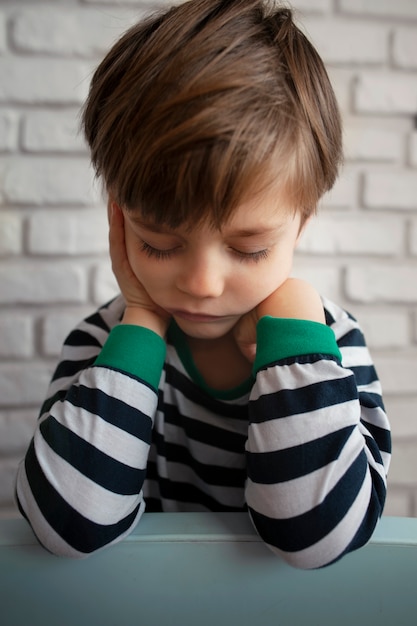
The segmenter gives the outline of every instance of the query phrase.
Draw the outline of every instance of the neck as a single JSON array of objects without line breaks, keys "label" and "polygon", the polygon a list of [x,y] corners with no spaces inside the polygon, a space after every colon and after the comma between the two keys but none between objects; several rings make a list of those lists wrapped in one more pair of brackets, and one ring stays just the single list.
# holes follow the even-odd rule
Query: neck
[{"label": "neck", "polygon": [[223,390],[231,389],[238,386],[246,381],[251,375],[252,367],[248,360],[241,353],[234,339],[232,332],[226,335],[217,339],[206,340],[187,337],[187,341],[195,364],[201,375],[208,386],[214,389]]}]

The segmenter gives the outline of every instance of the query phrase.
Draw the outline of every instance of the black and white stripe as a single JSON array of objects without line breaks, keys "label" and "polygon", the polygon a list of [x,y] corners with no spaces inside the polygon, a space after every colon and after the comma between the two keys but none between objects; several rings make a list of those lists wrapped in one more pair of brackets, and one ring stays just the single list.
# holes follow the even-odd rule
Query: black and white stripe
[{"label": "black and white stripe", "polygon": [[35,436],[18,472],[17,493],[19,504],[41,542],[52,552],[78,558],[125,537],[138,522],[145,508],[156,511],[247,511],[264,542],[297,567],[323,567],[367,541],[383,508],[386,486],[385,479],[390,457],[390,435],[376,372],[357,322],[340,308],[324,299],[327,325],[333,329],[342,357],[342,364],[334,355],[314,354],[268,363],[260,370],[249,394],[226,401],[200,388],[191,378],[173,346],[169,345],[158,391],[133,373],[94,364],[112,328],[119,323],[124,307],[120,296],[84,321],[68,338],[43,406]]}]

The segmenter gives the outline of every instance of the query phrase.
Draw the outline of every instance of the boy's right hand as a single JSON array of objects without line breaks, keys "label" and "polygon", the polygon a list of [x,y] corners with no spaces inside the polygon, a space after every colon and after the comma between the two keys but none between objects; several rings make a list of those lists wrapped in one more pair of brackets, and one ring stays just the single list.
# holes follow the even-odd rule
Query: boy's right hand
[{"label": "boy's right hand", "polygon": [[109,244],[112,269],[127,306],[121,323],[143,326],[152,330],[164,338],[169,323],[170,317],[168,313],[153,302],[133,271],[129,262],[125,242],[124,216],[122,211],[116,203],[109,199],[108,211],[109,217]]}]

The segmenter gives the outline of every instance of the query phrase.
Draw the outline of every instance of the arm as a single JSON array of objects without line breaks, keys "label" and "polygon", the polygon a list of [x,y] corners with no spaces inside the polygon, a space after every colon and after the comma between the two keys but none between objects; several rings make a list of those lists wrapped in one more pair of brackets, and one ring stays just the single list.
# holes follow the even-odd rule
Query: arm
[{"label": "arm", "polygon": [[[19,468],[17,480],[17,497],[21,511],[30,522],[37,537],[46,548],[57,554],[79,558],[128,534],[136,524],[144,509],[142,489],[151,437],[151,431],[157,400],[157,387],[164,359],[165,345],[162,339],[147,329],[120,325],[113,328],[102,349],[98,346],[91,347],[98,329],[88,321],[83,330],[76,330],[68,338],[42,410],[36,431],[25,458]],[[90,353],[87,365],[84,360],[86,351]]]},{"label": "arm", "polygon": [[110,247],[115,274],[124,293],[124,299],[120,298],[98,312],[70,335],[63,348],[62,358],[51,383],[47,400],[44,404],[33,440],[18,472],[16,492],[20,509],[30,522],[41,543],[53,553],[74,557],[82,557],[127,535],[137,523],[144,509],[142,488],[145,475],[153,422],[157,404],[157,389],[164,361],[166,347],[162,336],[166,322],[152,311],[153,304],[131,275],[124,252],[123,222],[119,213],[112,222],[110,232]]},{"label": "arm", "polygon": [[355,321],[338,308],[334,318],[328,313],[328,325],[309,320],[304,312],[303,319],[262,316],[257,327],[257,354],[253,369],[257,379],[251,395],[247,453],[248,476],[246,498],[252,520],[260,535],[271,548],[296,567],[313,568],[329,564],[368,541],[382,512],[385,497],[390,448],[389,426],[383,407],[379,382],[362,335]]}]

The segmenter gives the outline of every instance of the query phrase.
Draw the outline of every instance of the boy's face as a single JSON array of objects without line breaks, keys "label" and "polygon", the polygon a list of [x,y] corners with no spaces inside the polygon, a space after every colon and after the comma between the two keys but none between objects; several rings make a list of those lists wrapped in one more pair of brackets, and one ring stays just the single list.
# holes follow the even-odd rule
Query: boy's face
[{"label": "boy's face", "polygon": [[196,339],[217,339],[227,334],[243,315],[254,309],[258,304],[280,287],[289,276],[292,267],[293,255],[300,233],[300,215],[295,213],[275,195],[268,193],[241,205],[221,230],[212,229],[209,225],[204,224],[192,230],[182,226],[173,230],[142,221],[140,214],[124,211],[126,249],[131,266],[136,276],[155,303],[171,314],[184,333]]}]

